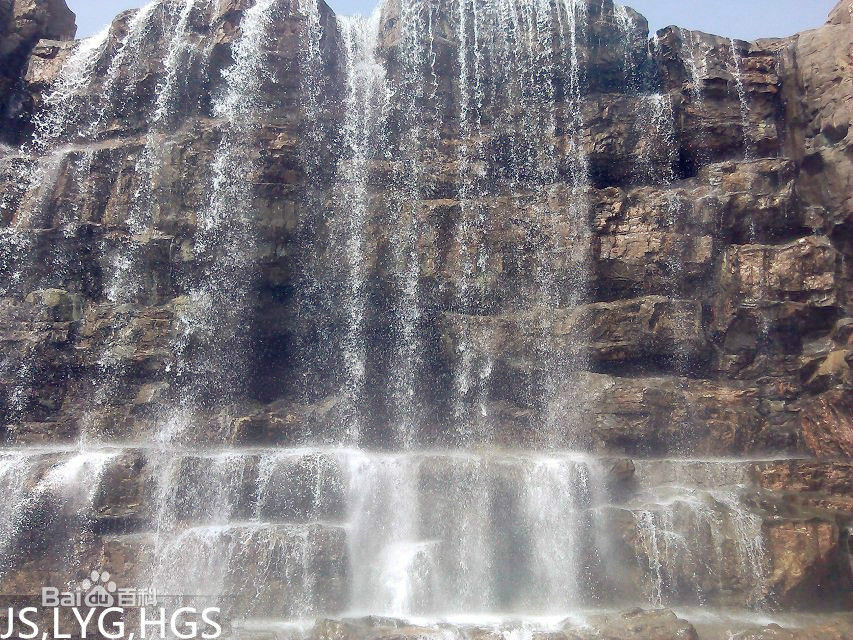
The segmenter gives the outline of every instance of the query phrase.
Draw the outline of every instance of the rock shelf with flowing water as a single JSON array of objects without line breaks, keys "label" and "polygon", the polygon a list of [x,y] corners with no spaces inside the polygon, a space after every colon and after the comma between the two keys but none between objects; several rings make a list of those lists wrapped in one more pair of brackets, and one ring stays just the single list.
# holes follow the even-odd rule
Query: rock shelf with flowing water
[{"label": "rock shelf with flowing water", "polygon": [[[235,638],[585,639],[590,638],[841,638],[852,628],[853,325],[850,1],[842,0],[820,30],[750,43],[669,26],[650,37],[645,17],[609,0],[384,0],[369,17],[337,17],[322,0],[156,0],[120,15],[100,35],[77,41],[59,1],[0,14],[8,91],[0,124],[0,431],[0,588],[3,594],[37,594],[42,585],[70,586],[96,568],[127,585],[221,607]],[[31,40],[8,39],[28,19]]]}]

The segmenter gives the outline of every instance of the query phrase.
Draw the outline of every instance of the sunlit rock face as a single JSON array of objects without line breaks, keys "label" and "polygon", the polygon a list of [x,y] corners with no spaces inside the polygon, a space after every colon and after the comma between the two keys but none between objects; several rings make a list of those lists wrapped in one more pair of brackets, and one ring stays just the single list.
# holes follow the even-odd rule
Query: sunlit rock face
[{"label": "sunlit rock face", "polygon": [[[0,455],[0,589],[7,594],[37,593],[42,584],[66,585],[100,566],[129,584],[220,603],[228,620],[323,620],[306,633],[324,638],[502,636],[522,623],[485,623],[496,616],[531,620],[524,633],[561,638],[695,638],[695,627],[661,606],[742,609],[713,632],[741,638],[844,638],[850,609],[853,427],[853,265],[851,2],[843,0],[822,28],[787,38],[749,43],[669,26],[650,39],[644,17],[609,0],[386,0],[370,18],[341,18],[315,0],[157,0],[77,42],[61,2],[15,2],[3,15],[3,55],[20,60],[4,79],[0,158],[0,422],[4,443]],[[773,613],[829,611],[813,628],[785,631],[756,624]]]},{"label": "sunlit rock face", "polygon": [[[37,43],[42,39],[67,42],[73,39],[76,32],[75,15],[68,8],[63,0],[4,0],[0,5],[0,84],[0,106],[6,117],[18,115],[22,118],[15,125],[20,126],[25,123],[31,113],[31,105],[17,102],[25,96],[18,94],[17,89],[30,55]],[[5,135],[15,135],[14,131],[6,130],[2,142],[6,142]]]}]

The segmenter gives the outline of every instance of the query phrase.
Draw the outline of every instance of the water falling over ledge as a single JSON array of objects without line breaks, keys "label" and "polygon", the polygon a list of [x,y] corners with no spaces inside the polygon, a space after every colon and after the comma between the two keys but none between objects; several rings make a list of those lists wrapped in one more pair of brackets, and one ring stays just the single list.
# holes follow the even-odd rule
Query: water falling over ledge
[{"label": "water falling over ledge", "polygon": [[[793,609],[802,592],[815,603],[831,588],[843,599],[848,460],[814,450],[815,403],[828,402],[842,416],[845,383],[816,372],[846,347],[843,253],[835,235],[802,222],[798,170],[772,132],[783,80],[767,71],[778,52],[749,49],[749,79],[740,43],[672,28],[649,39],[643,16],[607,0],[385,0],[370,17],[341,18],[317,0],[155,0],[93,39],[62,47],[32,142],[2,155],[4,296],[0,300],[4,448],[0,452],[0,483],[9,497],[0,515],[0,587],[40,575],[72,585],[86,562],[121,563],[127,581],[172,596],[216,602],[245,629],[317,638],[384,633],[448,638],[484,633],[508,638],[577,633],[648,622],[618,613],[636,607],[751,607],[754,622],[765,609]],[[70,542],[59,562],[32,533],[39,525]],[[756,281],[753,252],[796,265]],[[650,623],[681,629],[675,614],[653,612]],[[816,540],[829,541],[824,555],[792,554]],[[30,177],[6,190],[21,169]]]}]

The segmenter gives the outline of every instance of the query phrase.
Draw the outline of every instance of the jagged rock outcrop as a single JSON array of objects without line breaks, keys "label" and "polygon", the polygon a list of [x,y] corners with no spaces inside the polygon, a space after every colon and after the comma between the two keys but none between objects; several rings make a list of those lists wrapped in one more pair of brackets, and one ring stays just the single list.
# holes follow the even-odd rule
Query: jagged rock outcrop
[{"label": "jagged rock outcrop", "polygon": [[853,206],[848,188],[853,178],[850,173],[851,135],[849,114],[851,106],[851,60],[853,53],[847,34],[851,25],[850,2],[840,1],[832,12],[826,25],[820,29],[808,31],[782,43],[786,46],[780,52],[786,75],[786,116],[789,131],[791,152],[802,168],[797,186],[810,206],[818,207],[826,232],[849,236],[850,216]]},{"label": "jagged rock outcrop", "polygon": [[[75,15],[67,6],[65,0],[4,0],[0,5],[0,91],[0,111],[4,118],[14,117],[20,115],[23,121],[30,116],[21,112],[27,107],[14,102],[23,71],[26,67],[31,53],[40,40],[69,41],[73,39],[76,33]],[[3,131],[8,135],[13,132]]]},{"label": "jagged rock outcrop", "polygon": [[853,629],[849,623],[843,620],[829,622],[825,624],[818,624],[796,629],[786,629],[777,624],[773,624],[761,629],[742,632],[732,636],[733,640],[839,640],[850,634]]}]

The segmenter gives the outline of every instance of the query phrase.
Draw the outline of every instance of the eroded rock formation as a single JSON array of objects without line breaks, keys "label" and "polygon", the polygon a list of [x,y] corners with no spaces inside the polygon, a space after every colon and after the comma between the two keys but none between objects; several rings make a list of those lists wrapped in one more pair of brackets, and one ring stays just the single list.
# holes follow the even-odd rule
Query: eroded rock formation
[{"label": "eroded rock formation", "polygon": [[[765,610],[850,610],[853,497],[853,198],[853,32],[850,0],[842,0],[824,27],[788,38],[743,42],[669,26],[649,40],[645,18],[608,0],[470,2],[389,0],[371,20],[338,20],[324,2],[165,0],[120,15],[103,35],[77,43],[63,2],[15,2],[3,15],[3,140],[0,159],[3,293],[0,301],[2,480],[8,501],[0,523],[0,586],[5,593],[35,593],[42,584],[62,584],[95,566],[166,592],[223,595],[229,617],[324,617],[355,610],[397,614],[649,605],[748,606]],[[697,630],[668,611],[633,612],[594,620],[597,635],[567,623],[548,638],[695,638]],[[394,621],[329,622],[314,627],[316,639],[437,635]],[[842,637],[844,620],[811,630],[752,629],[740,638]]]}]

